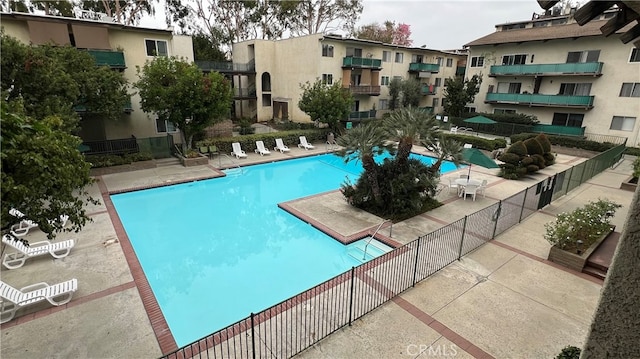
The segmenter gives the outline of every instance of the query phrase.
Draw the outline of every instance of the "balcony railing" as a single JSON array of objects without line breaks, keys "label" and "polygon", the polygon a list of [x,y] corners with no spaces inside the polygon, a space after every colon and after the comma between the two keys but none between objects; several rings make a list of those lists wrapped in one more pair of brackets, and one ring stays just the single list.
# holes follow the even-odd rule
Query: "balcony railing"
[{"label": "balcony railing", "polygon": [[421,91],[423,95],[435,95],[437,92],[437,87],[433,85],[423,85]]},{"label": "balcony railing", "polygon": [[361,85],[351,85],[349,88],[353,95],[371,95],[376,96],[380,95],[381,90],[381,86]]},{"label": "balcony railing", "polygon": [[358,120],[371,119],[375,119],[376,117],[376,110],[370,110],[366,111],[359,111],[351,112],[349,115],[349,120]]},{"label": "balcony railing", "polygon": [[354,57],[348,57],[343,57],[343,67],[369,68],[377,69],[381,69],[381,65],[382,61],[381,59],[366,58]]},{"label": "balcony railing", "polygon": [[255,86],[249,86],[251,87],[243,88],[234,88],[233,87],[234,97],[238,97],[247,98],[247,97],[254,98],[256,97],[256,90]]},{"label": "balcony railing", "polygon": [[409,68],[409,72],[425,72],[438,73],[439,71],[439,65],[437,64],[425,63],[410,63]]},{"label": "balcony railing", "polygon": [[117,68],[122,69],[126,68],[124,54],[122,51],[96,50],[86,50],[92,56],[93,56],[98,66],[109,66],[112,68]]},{"label": "balcony railing", "polygon": [[526,65],[497,65],[491,66],[489,76],[504,76],[517,75],[524,76],[547,75],[585,75],[600,76],[602,71],[603,63],[599,62],[591,62],[587,63],[568,63],[548,64]]},{"label": "balcony railing", "polygon": [[578,96],[556,95],[528,94],[500,93],[487,93],[485,100],[485,103],[505,103],[541,107],[579,107],[589,109],[593,107],[594,96]]},{"label": "balcony railing", "polygon": [[221,62],[207,61],[195,61],[195,63],[202,71],[207,72],[213,71],[220,72],[242,72],[255,73],[255,60],[251,60],[250,62],[246,63]]}]

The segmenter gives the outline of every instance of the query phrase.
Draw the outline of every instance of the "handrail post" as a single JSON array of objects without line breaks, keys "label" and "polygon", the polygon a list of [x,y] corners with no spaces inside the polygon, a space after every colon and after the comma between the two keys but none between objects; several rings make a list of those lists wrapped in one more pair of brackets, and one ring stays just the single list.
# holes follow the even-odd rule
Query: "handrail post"
[{"label": "handrail post", "polygon": [[497,229],[497,225],[499,220],[502,208],[502,200],[500,200],[498,204],[498,208],[496,210],[495,215],[494,213],[495,218],[491,218],[495,221],[494,226],[492,237],[491,239],[494,239],[496,234]]},{"label": "handrail post", "polygon": [[352,323],[353,306],[354,288],[354,277],[355,267],[352,266],[351,271],[351,285],[350,292],[349,311],[349,318],[348,323],[350,327]]},{"label": "handrail post", "polygon": [[523,200],[523,202],[521,206],[521,210],[518,223],[521,223],[524,210],[528,193],[528,192],[531,187],[529,187],[525,189],[525,194]]},{"label": "handrail post", "polygon": [[412,287],[415,287],[416,281],[417,269],[419,253],[420,246],[420,242],[423,237],[419,237],[417,241],[416,249],[416,253],[414,266],[413,281]]},{"label": "handrail post", "polygon": [[463,224],[462,233],[462,237],[461,237],[459,250],[458,259],[459,260],[461,259],[463,247],[464,239],[466,231],[466,225],[468,216],[465,215]]},{"label": "handrail post", "polygon": [[255,340],[254,321],[254,314],[252,311],[250,315],[251,324],[251,328],[252,344],[252,355],[253,359],[257,358],[256,357],[255,344]]}]

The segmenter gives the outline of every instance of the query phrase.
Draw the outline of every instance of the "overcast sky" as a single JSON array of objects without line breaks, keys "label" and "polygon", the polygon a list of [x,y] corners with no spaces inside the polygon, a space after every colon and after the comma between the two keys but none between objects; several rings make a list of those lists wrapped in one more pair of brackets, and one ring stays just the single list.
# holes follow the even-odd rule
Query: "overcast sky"
[{"label": "overcast sky", "polygon": [[[497,0],[493,1],[479,0],[363,0],[364,10],[357,26],[373,23],[382,23],[387,20],[409,24],[412,32],[411,37],[414,46],[419,47],[423,45],[430,49],[447,50],[462,48],[463,45],[495,31],[495,25],[499,23],[529,20],[534,12],[543,12],[536,0]],[[164,21],[164,14],[159,12],[154,19],[143,19],[140,25],[144,26],[165,28]]]}]

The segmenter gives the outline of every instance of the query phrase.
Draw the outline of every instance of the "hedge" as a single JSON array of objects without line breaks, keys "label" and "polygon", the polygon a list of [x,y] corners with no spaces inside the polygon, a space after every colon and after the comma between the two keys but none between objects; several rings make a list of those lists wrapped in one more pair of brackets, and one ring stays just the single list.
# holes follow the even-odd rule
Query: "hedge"
[{"label": "hedge", "polygon": [[483,149],[483,150],[492,151],[496,149],[505,148],[507,147],[506,140],[502,138],[490,139],[482,138],[482,137],[466,135],[450,133],[442,132],[442,136],[453,139],[461,143],[467,143],[472,144],[474,148]]},{"label": "hedge", "polygon": [[[553,145],[571,148],[576,148],[598,152],[603,152],[616,146],[615,144],[606,142],[602,143],[585,139],[581,137],[571,136],[563,136],[547,134],[547,137],[552,145]],[[538,136],[538,133],[522,133],[510,136],[512,144],[513,143],[526,140]]]},{"label": "hedge", "polygon": [[313,129],[311,130],[299,130],[272,132],[230,137],[218,137],[202,140],[195,143],[196,149],[202,146],[208,146],[215,145],[220,153],[232,153],[232,143],[239,142],[243,150],[247,152],[253,152],[256,148],[256,141],[262,140],[268,150],[275,148],[275,138],[283,138],[283,143],[289,147],[295,147],[298,145],[300,136],[305,136],[309,142],[320,141],[325,142],[329,129]]}]

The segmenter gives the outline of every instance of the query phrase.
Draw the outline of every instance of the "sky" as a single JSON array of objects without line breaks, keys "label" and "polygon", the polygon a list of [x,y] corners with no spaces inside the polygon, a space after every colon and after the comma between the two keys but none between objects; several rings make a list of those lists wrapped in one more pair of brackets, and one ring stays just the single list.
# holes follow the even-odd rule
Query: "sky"
[{"label": "sky", "polygon": [[[382,23],[388,20],[398,24],[403,23],[410,25],[413,46],[418,47],[425,45],[428,49],[445,50],[458,49],[472,41],[495,31],[495,25],[501,23],[529,20],[534,12],[540,13],[543,11],[539,6],[536,0],[498,0],[492,1],[480,0],[363,0],[363,12],[356,26],[360,26],[373,23]],[[166,28],[164,21],[164,15],[159,12],[154,19],[143,19],[140,25],[151,27]]]}]

